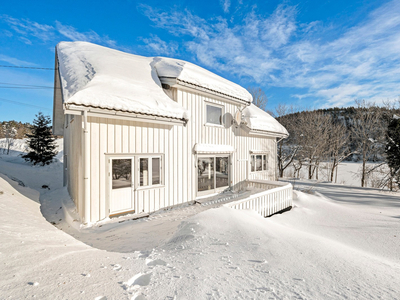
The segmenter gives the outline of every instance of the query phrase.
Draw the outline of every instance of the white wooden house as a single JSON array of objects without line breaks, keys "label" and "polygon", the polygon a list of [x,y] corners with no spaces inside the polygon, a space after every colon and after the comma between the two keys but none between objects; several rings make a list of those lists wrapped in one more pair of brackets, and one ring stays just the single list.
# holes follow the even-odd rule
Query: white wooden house
[{"label": "white wooden house", "polygon": [[[54,135],[64,135],[64,182],[84,222],[94,222],[111,216],[129,212],[137,214],[150,212],[184,203],[238,186],[242,182],[258,180],[274,181],[276,177],[276,138],[284,138],[289,134],[275,119],[252,104],[252,97],[245,89],[198,66],[184,61],[167,58],[137,56],[85,42],[62,42],[56,46],[53,124]],[[287,201],[278,207],[283,209],[291,203],[291,194]]]}]

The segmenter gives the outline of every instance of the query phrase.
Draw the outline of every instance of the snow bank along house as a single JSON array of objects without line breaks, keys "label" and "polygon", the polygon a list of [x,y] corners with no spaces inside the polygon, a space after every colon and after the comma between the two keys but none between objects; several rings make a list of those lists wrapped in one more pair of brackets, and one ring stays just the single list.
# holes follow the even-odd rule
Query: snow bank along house
[{"label": "snow bank along house", "polygon": [[252,96],[242,87],[191,63],[171,58],[137,56],[85,42],[60,42],[56,48],[56,63],[53,120],[53,134],[64,136],[64,182],[84,222],[92,222],[123,213],[143,214],[191,201],[230,189],[235,192],[251,187],[259,191],[230,204],[233,208],[254,208],[266,216],[292,205],[291,185],[276,183],[276,141],[288,135],[287,130],[268,114],[252,104]]}]

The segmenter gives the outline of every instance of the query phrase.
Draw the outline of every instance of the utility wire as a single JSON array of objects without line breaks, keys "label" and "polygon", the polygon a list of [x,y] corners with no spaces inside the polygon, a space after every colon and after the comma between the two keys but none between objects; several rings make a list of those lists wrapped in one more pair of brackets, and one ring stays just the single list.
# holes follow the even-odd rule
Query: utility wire
[{"label": "utility wire", "polygon": [[0,98],[0,102],[1,101],[7,102],[19,105],[28,106],[41,109],[48,111],[50,111],[50,109],[45,107],[38,106],[30,104],[8,99]]},{"label": "utility wire", "polygon": [[[40,88],[47,89],[54,89],[54,87],[52,86],[46,86],[34,85],[20,84],[10,83],[0,82],[0,88],[10,88],[33,89],[42,89]],[[3,85],[12,85],[10,86],[1,86]],[[56,89],[61,89],[59,88],[58,88]]]},{"label": "utility wire", "polygon": [[37,67],[33,67],[17,66],[1,65],[0,66],[0,67],[9,68],[15,68],[30,69],[46,70],[55,70],[55,68],[49,68]]},{"label": "utility wire", "polygon": [[[0,88],[4,88],[19,89],[49,89],[49,88],[50,87],[17,87],[13,86],[15,87],[0,86]],[[50,88],[51,89],[52,89],[54,88]]]}]

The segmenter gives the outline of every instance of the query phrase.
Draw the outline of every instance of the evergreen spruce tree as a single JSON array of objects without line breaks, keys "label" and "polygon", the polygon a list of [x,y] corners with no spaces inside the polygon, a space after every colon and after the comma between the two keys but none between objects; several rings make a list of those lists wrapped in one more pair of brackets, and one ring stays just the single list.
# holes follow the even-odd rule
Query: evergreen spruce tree
[{"label": "evergreen spruce tree", "polygon": [[33,125],[31,127],[31,134],[27,134],[28,138],[28,145],[31,151],[26,154],[22,156],[26,161],[29,161],[35,165],[40,163],[42,166],[50,164],[52,160],[57,153],[56,148],[55,139],[52,134],[50,125],[51,121],[49,116],[45,116],[40,112],[36,115],[36,119],[33,121]]},{"label": "evergreen spruce tree", "polygon": [[[385,147],[386,159],[390,169],[390,174],[392,179],[394,179],[400,189],[400,118],[394,116],[391,120],[388,126],[387,135],[387,142]],[[392,186],[389,187],[392,189]]]}]

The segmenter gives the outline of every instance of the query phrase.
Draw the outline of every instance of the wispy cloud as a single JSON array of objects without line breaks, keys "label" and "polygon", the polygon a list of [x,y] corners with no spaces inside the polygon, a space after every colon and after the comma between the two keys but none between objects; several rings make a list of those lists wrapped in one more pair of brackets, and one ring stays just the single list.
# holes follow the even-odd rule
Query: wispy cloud
[{"label": "wispy cloud", "polygon": [[[107,35],[100,35],[96,32],[92,30],[81,32],[72,26],[63,24],[59,21],[55,21],[54,25],[42,24],[26,19],[19,19],[6,15],[1,15],[0,19],[6,23],[18,38],[18,39],[27,44],[32,44],[35,39],[41,42],[46,42],[50,41],[53,42],[61,39],[65,39],[73,41],[85,41],[92,42],[114,48],[119,48],[116,42],[108,37]],[[7,31],[9,36],[13,36],[13,32]]]},{"label": "wispy cloud", "polygon": [[220,0],[220,2],[222,6],[224,12],[227,13],[229,12],[230,4],[231,6],[231,1],[229,0]]},{"label": "wispy cloud", "polygon": [[112,40],[107,36],[101,36],[97,33],[95,31],[91,30],[87,32],[80,32],[75,28],[73,26],[65,25],[58,21],[56,21],[56,29],[58,33],[67,38],[73,41],[84,41],[97,43],[105,45],[111,47],[115,48],[117,44],[116,41]]},{"label": "wispy cloud", "polygon": [[226,18],[220,17],[206,20],[195,15],[189,11],[179,11],[161,12],[147,6],[143,6],[143,13],[158,27],[163,28],[175,36],[182,36],[186,41],[183,46],[203,66],[240,77],[245,81],[254,81],[261,85],[270,86],[307,89],[307,93],[292,95],[298,98],[311,100],[320,105],[346,105],[358,98],[372,99],[376,101],[397,96],[400,92],[398,85],[400,81],[400,27],[400,2],[395,0],[383,5],[371,13],[358,25],[346,29],[329,27],[330,32],[334,31],[335,35],[330,35],[322,22],[299,23],[296,19],[298,7],[279,5],[270,16],[261,16],[254,8],[245,14],[242,23],[233,23]]},{"label": "wispy cloud", "polygon": [[0,54],[0,61],[6,62],[13,65],[18,66],[36,66],[36,64],[34,63],[29,62],[17,59],[18,58],[11,57],[6,55]]},{"label": "wispy cloud", "polygon": [[165,55],[169,56],[174,55],[177,51],[178,47],[176,43],[172,42],[168,43],[166,41],[162,40],[157,36],[152,34],[150,38],[144,38],[143,41],[146,45],[146,48],[152,53],[154,53],[154,55]]},{"label": "wispy cloud", "polygon": [[1,19],[9,25],[11,29],[23,36],[26,40],[30,35],[44,41],[51,40],[54,36],[54,27],[50,25],[40,24],[36,22],[25,19],[18,19],[11,17],[7,15],[1,15]]}]

